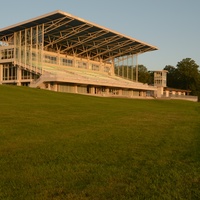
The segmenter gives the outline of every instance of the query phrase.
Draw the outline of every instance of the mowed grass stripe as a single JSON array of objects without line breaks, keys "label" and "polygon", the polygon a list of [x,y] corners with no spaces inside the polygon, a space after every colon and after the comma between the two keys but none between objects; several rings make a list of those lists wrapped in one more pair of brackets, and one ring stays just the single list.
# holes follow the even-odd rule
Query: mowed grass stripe
[{"label": "mowed grass stripe", "polygon": [[145,100],[102,98],[81,95],[60,93],[22,87],[6,86],[0,86],[0,199],[101,199],[199,199],[200,193],[200,104],[186,101],[171,101]]}]

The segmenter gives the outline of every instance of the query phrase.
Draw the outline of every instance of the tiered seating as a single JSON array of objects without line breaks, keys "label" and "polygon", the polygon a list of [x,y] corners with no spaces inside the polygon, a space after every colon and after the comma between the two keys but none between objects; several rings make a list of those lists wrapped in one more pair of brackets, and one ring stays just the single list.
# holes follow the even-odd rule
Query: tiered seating
[{"label": "tiered seating", "polygon": [[80,83],[87,84],[91,84],[105,86],[132,88],[141,89],[139,88],[147,89],[149,86],[145,84],[131,81],[114,75],[110,75],[99,72],[94,71],[85,69],[81,69],[72,67],[60,66],[46,65],[42,67],[48,77],[48,73],[52,75],[50,76],[55,78],[51,81],[57,80],[57,81],[61,80],[67,82],[73,82],[76,80]]}]

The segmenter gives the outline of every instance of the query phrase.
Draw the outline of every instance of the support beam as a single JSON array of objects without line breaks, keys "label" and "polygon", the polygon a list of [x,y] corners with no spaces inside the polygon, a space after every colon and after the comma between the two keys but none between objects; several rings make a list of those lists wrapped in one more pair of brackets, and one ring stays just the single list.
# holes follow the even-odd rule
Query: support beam
[{"label": "support beam", "polygon": [[129,40],[123,42],[119,42],[117,45],[113,45],[113,47],[109,47],[107,50],[100,53],[96,52],[98,53],[96,55],[91,57],[91,59],[93,59],[100,56],[108,53],[113,51],[117,49],[121,49],[120,48],[128,45],[132,43],[132,41],[127,41]]},{"label": "support beam", "polygon": [[105,39],[101,42],[93,46],[92,47],[85,50],[78,54],[78,56],[79,56],[95,49],[97,49],[101,47],[102,46],[109,45],[109,43],[111,43],[120,39],[122,38],[118,36],[113,36]]},{"label": "support beam", "polygon": [[79,42],[74,43],[76,44],[70,45],[66,48],[61,51],[61,53],[69,51],[69,50],[81,45],[82,45],[91,41],[104,35],[108,33],[108,31],[107,31],[102,30],[98,31],[94,33],[89,34],[89,37],[88,34],[84,36],[81,37],[85,37],[85,38],[81,40],[80,38],[79,41]]},{"label": "support beam", "polygon": [[3,78],[3,65],[0,64],[0,84],[2,84]]},{"label": "support beam", "polygon": [[[49,23],[45,23],[45,25],[44,34],[48,34],[47,33],[52,31],[62,26],[64,26],[70,23],[71,22],[75,20],[72,18],[66,17],[64,17],[50,22]],[[69,21],[66,21],[67,20]]]},{"label": "support beam", "polygon": [[[50,41],[49,40],[49,44],[45,45],[45,49],[46,48],[50,46],[54,46],[53,45],[58,43],[70,37],[72,37],[72,36],[87,30],[87,29],[91,28],[91,26],[83,24],[84,25],[75,26],[77,27],[73,27],[69,29],[68,29],[67,33],[64,33],[61,31],[59,36],[55,35],[57,36],[52,36],[55,37],[53,41]],[[48,39],[50,40],[50,38]],[[56,38],[58,39],[55,39]]]},{"label": "support beam", "polygon": [[21,68],[19,67],[17,67],[17,85],[20,86],[21,86],[21,75],[22,71],[21,73]]},{"label": "support beam", "polygon": [[136,82],[138,82],[138,57],[136,57]]},{"label": "support beam", "polygon": [[104,60],[104,61],[108,61],[112,59],[112,58],[116,58],[121,56],[129,54],[130,55],[137,54],[133,52],[135,51],[138,52],[136,50],[140,48],[138,47],[143,47],[143,44],[139,44],[136,46],[130,47],[123,51],[123,48],[122,51],[116,54],[114,54],[111,56],[105,59]]}]

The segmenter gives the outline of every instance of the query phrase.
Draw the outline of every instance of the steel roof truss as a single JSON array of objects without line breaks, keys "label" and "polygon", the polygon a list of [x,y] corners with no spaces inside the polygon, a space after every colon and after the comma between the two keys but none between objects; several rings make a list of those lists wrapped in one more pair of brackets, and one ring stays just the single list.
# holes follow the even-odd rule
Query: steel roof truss
[{"label": "steel roof truss", "polygon": [[89,35],[83,36],[80,37],[85,37],[83,38],[85,39],[80,39],[80,38],[79,36],[79,42],[76,43],[72,45],[67,47],[68,48],[61,50],[64,51],[62,52],[67,51],[78,46],[90,41],[94,39],[102,36],[108,33],[107,31],[101,30],[94,33],[91,33],[89,37],[87,36]]},{"label": "steel roof truss", "polygon": [[101,55],[106,54],[115,50],[115,49],[119,49],[124,46],[126,46],[132,43],[133,43],[133,41],[127,40],[128,41],[121,42],[116,45],[115,44],[113,48],[108,47],[108,49],[107,50],[100,53],[96,53],[98,54],[90,58],[93,59]]},{"label": "steel roof truss", "polygon": [[146,47],[142,44],[137,44],[137,45],[130,47],[123,47],[119,49],[121,51],[115,52],[112,53],[117,54],[121,52],[126,52],[124,53],[130,52],[134,50],[137,50],[141,48],[142,47]]},{"label": "steel roof truss", "polygon": [[54,37],[54,40],[48,44],[46,45],[45,46],[45,47],[52,46],[55,44],[64,40],[67,38],[77,34],[78,33],[85,31],[90,28],[92,27],[87,25],[88,24],[82,24],[84,25],[80,25],[74,28],[75,27],[71,28],[71,31],[64,34],[61,32],[60,33],[61,36],[56,39]]},{"label": "steel roof truss", "polygon": [[49,22],[44,24],[45,26],[44,34],[48,34],[47,33],[56,29],[60,27],[68,24],[73,21],[75,20],[73,19],[68,20],[70,21],[63,21],[66,19],[70,19],[68,18],[64,17],[57,20],[53,20],[55,21]]},{"label": "steel roof truss", "polygon": [[1,41],[11,44],[9,43],[12,43],[14,36],[14,34],[9,34],[11,35],[3,36],[1,37],[0,40]]},{"label": "steel roof truss", "polygon": [[[116,35],[105,39],[101,42],[100,43],[95,45],[88,49],[84,51],[79,54],[78,55],[78,56],[83,54],[89,51],[92,51],[93,49],[97,49],[102,46],[107,45],[110,43],[111,43],[118,40],[122,38],[122,37]],[[94,42],[96,42],[95,40]]]},{"label": "steel roof truss", "polygon": [[139,45],[132,47],[131,47],[124,51],[120,52],[117,54],[115,54],[111,56],[106,59],[105,60],[105,61],[108,60],[122,56],[126,55],[130,53],[130,54],[134,54],[133,51],[138,49],[138,47],[141,48],[139,47],[144,47],[144,45],[143,44],[139,44]]}]

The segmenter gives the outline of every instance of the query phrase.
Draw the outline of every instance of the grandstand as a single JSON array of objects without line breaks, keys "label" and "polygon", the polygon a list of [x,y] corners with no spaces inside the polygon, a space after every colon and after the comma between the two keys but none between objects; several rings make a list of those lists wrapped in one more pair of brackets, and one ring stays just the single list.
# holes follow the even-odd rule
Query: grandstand
[{"label": "grandstand", "polygon": [[27,86],[55,91],[107,96],[145,97],[152,95],[157,91],[157,87],[138,82],[137,55],[147,52],[157,50],[156,47],[90,22],[62,11],[58,10],[2,29],[0,29],[0,84],[10,84]]}]

